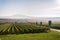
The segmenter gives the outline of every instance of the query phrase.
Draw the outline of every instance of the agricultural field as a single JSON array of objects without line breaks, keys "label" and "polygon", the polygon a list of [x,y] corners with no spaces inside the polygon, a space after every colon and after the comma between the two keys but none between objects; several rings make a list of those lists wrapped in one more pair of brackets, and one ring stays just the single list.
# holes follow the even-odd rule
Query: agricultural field
[{"label": "agricultural field", "polygon": [[18,34],[31,33],[35,33],[48,32],[49,30],[49,28],[44,26],[40,26],[35,24],[29,23],[6,23],[4,24],[0,24],[0,33],[1,35],[6,34]]},{"label": "agricultural field", "polygon": [[51,28],[56,29],[60,29],[60,23],[52,23],[50,27]]},{"label": "agricultural field", "polygon": [[[51,31],[49,26],[47,25],[41,25],[30,23],[3,23],[1,24],[0,25],[0,40],[60,40],[60,32],[52,31]],[[54,27],[60,25],[58,24],[51,24],[51,28],[53,26]]]}]

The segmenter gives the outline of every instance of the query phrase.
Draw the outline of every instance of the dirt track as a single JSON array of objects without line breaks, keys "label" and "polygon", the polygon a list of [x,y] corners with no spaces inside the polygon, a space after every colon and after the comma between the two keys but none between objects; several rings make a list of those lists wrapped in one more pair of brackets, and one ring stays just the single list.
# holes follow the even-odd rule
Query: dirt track
[{"label": "dirt track", "polygon": [[56,29],[52,29],[51,27],[50,31],[51,30],[60,32],[60,30]]}]

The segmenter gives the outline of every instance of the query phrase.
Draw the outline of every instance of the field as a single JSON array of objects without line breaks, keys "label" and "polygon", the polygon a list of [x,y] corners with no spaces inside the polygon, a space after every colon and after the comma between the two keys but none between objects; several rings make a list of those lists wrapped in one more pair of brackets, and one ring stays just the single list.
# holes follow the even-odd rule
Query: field
[{"label": "field", "polygon": [[[47,25],[41,25],[30,23],[1,23],[0,26],[0,40],[60,40],[60,32],[52,31],[51,31],[49,26]],[[59,24],[52,24],[51,27],[60,26]]]},{"label": "field", "polygon": [[14,34],[4,35],[0,35],[0,40],[60,40],[60,33],[58,32],[52,31],[48,33],[37,33],[31,34],[33,33],[27,34]]},{"label": "field", "polygon": [[1,35],[6,34],[22,34],[26,33],[24,34],[29,33],[35,33],[48,32],[49,30],[49,28],[44,26],[40,26],[35,24],[29,23],[6,23],[4,24],[0,24],[0,33]]},{"label": "field", "polygon": [[60,29],[60,23],[53,23],[51,26],[51,28],[58,29]]}]

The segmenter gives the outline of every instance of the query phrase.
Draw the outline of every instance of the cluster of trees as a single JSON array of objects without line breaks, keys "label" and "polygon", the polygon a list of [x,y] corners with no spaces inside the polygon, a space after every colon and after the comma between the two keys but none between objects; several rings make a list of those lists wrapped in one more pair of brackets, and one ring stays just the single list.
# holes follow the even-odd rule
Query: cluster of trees
[{"label": "cluster of trees", "polygon": [[[50,19],[48,22],[48,26],[51,26],[52,22]],[[41,27],[43,25],[41,21],[40,23]],[[38,24],[38,22],[34,23],[37,24]]]}]

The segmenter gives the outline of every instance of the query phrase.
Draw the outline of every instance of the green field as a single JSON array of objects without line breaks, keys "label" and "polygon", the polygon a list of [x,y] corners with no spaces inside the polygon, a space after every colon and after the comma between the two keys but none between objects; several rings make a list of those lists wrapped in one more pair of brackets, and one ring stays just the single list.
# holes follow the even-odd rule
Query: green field
[{"label": "green field", "polygon": [[4,35],[0,35],[0,40],[60,40],[60,33],[58,32],[57,32],[52,31],[48,33],[40,33],[28,34],[14,34]]},{"label": "green field", "polygon": [[[0,40],[60,40],[60,32],[52,31],[49,29],[51,27],[47,27],[43,25],[42,26],[40,25],[29,23],[3,23],[5,24],[0,24]],[[54,27],[56,26],[54,25],[53,25]]]},{"label": "green field", "polygon": [[0,24],[0,35],[7,34],[22,34],[26,33],[24,34],[29,33],[35,33],[48,32],[49,30],[49,28],[45,26],[40,26],[35,24],[27,23],[7,23],[3,24]]}]

